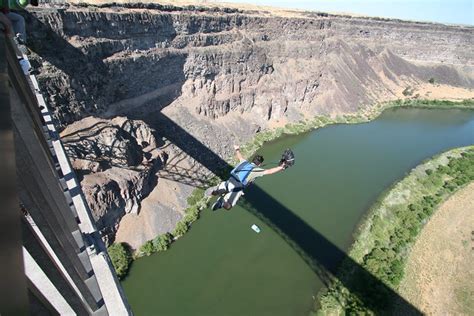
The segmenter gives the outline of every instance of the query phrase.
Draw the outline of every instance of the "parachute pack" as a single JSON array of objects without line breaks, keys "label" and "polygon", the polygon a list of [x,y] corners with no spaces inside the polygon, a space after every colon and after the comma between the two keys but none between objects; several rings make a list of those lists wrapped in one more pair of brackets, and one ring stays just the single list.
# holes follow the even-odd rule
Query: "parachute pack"
[{"label": "parachute pack", "polygon": [[295,158],[294,154],[291,149],[286,149],[282,155],[280,162],[280,166],[281,164],[285,169],[294,165],[295,163]]}]

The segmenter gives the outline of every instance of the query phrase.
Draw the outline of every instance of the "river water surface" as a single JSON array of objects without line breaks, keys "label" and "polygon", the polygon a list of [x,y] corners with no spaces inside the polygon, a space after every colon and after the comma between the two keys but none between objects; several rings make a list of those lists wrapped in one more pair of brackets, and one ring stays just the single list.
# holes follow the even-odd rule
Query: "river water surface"
[{"label": "river water surface", "polygon": [[[361,218],[382,192],[427,158],[452,148],[474,144],[474,110],[388,109],[373,122],[350,125],[333,125],[298,136],[285,137],[264,146],[260,152],[267,162],[277,161],[285,148],[292,148],[296,156],[296,165],[285,172],[257,179],[256,185],[343,251],[347,251],[353,239],[353,232]],[[216,212],[205,210],[187,234],[172,245],[168,251],[140,259],[133,263],[129,275],[122,284],[135,315],[307,315],[314,303],[313,298],[322,285],[317,276],[287,242],[269,227],[239,205],[230,211],[220,210]],[[250,228],[252,224],[258,224],[262,232],[257,234]]]}]

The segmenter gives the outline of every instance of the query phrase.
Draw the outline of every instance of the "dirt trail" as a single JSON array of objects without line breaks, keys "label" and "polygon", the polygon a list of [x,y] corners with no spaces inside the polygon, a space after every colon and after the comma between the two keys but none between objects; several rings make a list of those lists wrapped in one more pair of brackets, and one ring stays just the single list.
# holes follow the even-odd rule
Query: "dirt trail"
[{"label": "dirt trail", "polygon": [[472,267],[474,260],[474,182],[445,201],[423,229],[411,252],[405,272],[405,277],[400,286],[400,294],[425,314],[430,315],[474,315],[474,271]]}]

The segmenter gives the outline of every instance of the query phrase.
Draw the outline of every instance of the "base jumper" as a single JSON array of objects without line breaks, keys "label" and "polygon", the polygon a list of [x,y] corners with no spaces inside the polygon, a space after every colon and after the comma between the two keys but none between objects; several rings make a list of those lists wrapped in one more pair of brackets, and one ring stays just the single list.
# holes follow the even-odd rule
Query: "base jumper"
[{"label": "base jumper", "polygon": [[220,196],[212,206],[212,210],[216,210],[222,208],[229,210],[234,206],[243,194],[243,190],[256,179],[261,176],[273,174],[284,170],[289,167],[294,165],[294,153],[289,149],[285,150],[279,163],[276,167],[268,169],[261,168],[264,158],[260,155],[254,156],[251,162],[244,159],[238,146],[234,146],[236,156],[240,163],[231,171],[229,179],[227,181],[223,181],[216,187],[212,190],[211,194],[215,196]]}]

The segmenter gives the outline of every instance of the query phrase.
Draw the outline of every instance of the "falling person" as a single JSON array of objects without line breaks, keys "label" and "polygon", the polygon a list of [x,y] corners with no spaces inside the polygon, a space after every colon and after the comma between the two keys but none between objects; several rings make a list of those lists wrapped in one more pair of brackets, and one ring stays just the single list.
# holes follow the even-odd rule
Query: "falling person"
[{"label": "falling person", "polygon": [[247,161],[241,154],[239,146],[234,146],[236,156],[240,163],[231,171],[229,179],[227,181],[223,181],[216,187],[212,190],[211,194],[215,196],[220,196],[212,206],[212,210],[216,210],[222,208],[229,210],[234,206],[243,194],[243,190],[256,179],[263,176],[277,173],[286,169],[294,164],[294,155],[292,151],[288,149],[283,153],[282,158],[276,167],[267,169],[261,168],[264,158],[260,155],[254,156],[251,162]]}]

